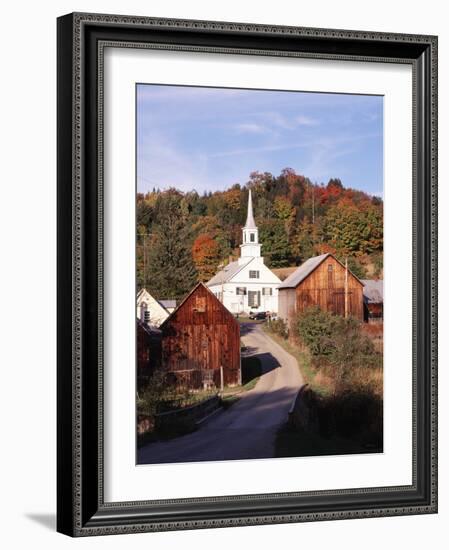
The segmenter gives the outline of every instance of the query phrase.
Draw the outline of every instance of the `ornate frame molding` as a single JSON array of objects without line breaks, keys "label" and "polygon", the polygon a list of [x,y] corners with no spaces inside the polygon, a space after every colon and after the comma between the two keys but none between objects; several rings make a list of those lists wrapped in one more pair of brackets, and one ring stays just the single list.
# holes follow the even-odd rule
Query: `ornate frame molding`
[{"label": "ornate frame molding", "polygon": [[[246,24],[78,13],[59,18],[58,23],[58,531],[75,536],[81,536],[167,530],[188,529],[429,513],[437,512],[437,38],[433,36]],[[247,495],[154,501],[105,503],[103,499],[103,343],[102,339],[103,261],[102,249],[103,237],[103,54],[105,46],[211,52],[216,53],[285,56],[411,64],[413,68],[413,139],[414,247],[413,392],[414,396],[413,445],[413,482],[412,486],[295,493]],[[84,418],[94,413],[97,420],[94,428],[88,426]],[[69,308],[72,313],[71,323],[64,322],[62,315]],[[92,299],[96,301],[94,315],[86,310]],[[88,231],[96,244],[88,245],[84,237]],[[87,117],[94,107],[95,121]],[[280,513],[266,512],[278,508]]]}]

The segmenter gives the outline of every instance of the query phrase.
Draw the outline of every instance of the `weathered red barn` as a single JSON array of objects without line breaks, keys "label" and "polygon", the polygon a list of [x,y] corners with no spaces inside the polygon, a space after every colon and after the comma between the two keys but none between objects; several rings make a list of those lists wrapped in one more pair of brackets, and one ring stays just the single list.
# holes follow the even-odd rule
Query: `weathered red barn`
[{"label": "weathered red barn", "polygon": [[138,391],[145,387],[152,373],[160,366],[161,352],[161,331],[155,327],[149,325],[137,318],[137,336],[136,340],[137,356],[137,387]]},{"label": "weathered red barn", "polygon": [[224,385],[237,385],[241,383],[240,342],[240,326],[236,319],[210,290],[204,284],[199,283],[164,322],[160,327],[162,331],[162,368],[171,374],[173,383],[191,388],[215,387],[220,388],[222,375]]},{"label": "weathered red barn", "polygon": [[356,276],[331,254],[327,253],[322,255],[310,258],[295,270],[280,286],[278,290],[279,302],[279,316],[287,322],[296,313],[315,305],[326,311],[344,316],[346,311],[348,315],[362,321],[364,317],[363,284]]}]

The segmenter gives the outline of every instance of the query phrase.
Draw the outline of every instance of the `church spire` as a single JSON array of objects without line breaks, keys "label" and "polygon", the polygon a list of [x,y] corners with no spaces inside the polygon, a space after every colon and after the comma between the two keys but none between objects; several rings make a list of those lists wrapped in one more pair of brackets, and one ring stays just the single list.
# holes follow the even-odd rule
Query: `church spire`
[{"label": "church spire", "polygon": [[247,217],[245,225],[245,229],[256,229],[256,225],[254,219],[253,213],[252,196],[251,190],[250,188],[249,193],[248,204]]},{"label": "church spire", "polygon": [[249,260],[247,259],[261,257],[261,246],[258,239],[258,229],[255,223],[253,212],[252,197],[251,189],[249,190],[248,203],[247,217],[245,225],[242,229],[242,234],[241,255],[239,261],[241,263]]}]

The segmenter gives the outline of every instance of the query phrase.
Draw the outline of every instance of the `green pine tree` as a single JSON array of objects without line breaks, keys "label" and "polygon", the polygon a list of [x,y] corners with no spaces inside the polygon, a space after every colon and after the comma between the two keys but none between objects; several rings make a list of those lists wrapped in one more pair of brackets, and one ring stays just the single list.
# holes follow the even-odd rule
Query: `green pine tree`
[{"label": "green pine tree", "polygon": [[183,215],[181,206],[177,196],[168,194],[158,217],[158,223],[153,225],[152,238],[147,263],[147,283],[150,291],[157,299],[172,298],[180,299],[191,290],[197,281],[196,270],[192,259],[190,230],[186,220]]}]

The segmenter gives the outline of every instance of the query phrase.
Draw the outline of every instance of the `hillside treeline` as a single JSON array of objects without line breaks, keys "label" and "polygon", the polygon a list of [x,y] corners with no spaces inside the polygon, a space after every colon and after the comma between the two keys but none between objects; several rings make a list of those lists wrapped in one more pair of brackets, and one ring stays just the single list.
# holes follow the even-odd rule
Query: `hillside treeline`
[{"label": "hillside treeline", "polygon": [[383,200],[358,190],[346,188],[339,179],[332,179],[326,184],[314,184],[306,177],[287,167],[277,176],[267,173],[253,172],[245,185],[235,184],[225,191],[208,192],[201,195],[194,191],[183,193],[174,188],[163,191],[155,189],[145,194],[137,194],[137,283],[139,288],[145,286],[158,298],[181,298],[198,281],[206,281],[223,265],[239,255],[239,246],[241,242],[241,229],[245,222],[249,189],[252,189],[255,219],[258,226],[263,255],[268,266],[278,268],[298,265],[311,256],[330,251],[341,258],[348,257],[350,269],[360,277],[366,276],[366,265],[374,266],[378,275],[382,268],[383,230]]}]

